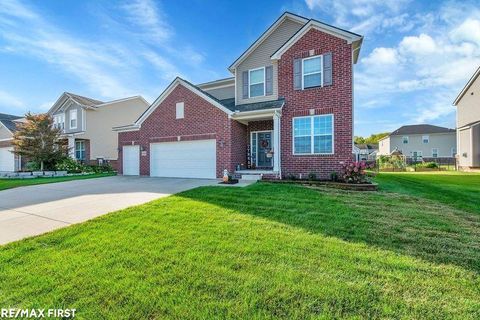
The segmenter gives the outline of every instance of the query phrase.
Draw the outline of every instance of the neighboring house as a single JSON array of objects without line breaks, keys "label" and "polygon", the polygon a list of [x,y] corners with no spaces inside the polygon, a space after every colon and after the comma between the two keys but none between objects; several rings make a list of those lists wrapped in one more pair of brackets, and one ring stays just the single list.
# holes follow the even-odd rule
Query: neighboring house
[{"label": "neighboring house", "polygon": [[421,124],[419,125],[407,125],[401,127],[379,141],[379,150],[378,155],[390,155],[393,151],[398,151],[408,158],[426,161],[442,158],[454,159],[456,152],[456,130],[427,124]]},{"label": "neighboring house", "polygon": [[14,155],[13,150],[12,142],[13,138],[13,134],[16,129],[16,125],[19,120],[23,119],[23,117],[5,114],[0,113],[0,172],[11,172],[20,170],[22,166],[21,157]]},{"label": "neighboring house", "polygon": [[112,131],[112,127],[128,124],[135,120],[148,108],[149,104],[141,96],[136,96],[108,102],[104,102],[70,93],[65,92],[58,99],[48,112],[53,117],[54,125],[63,131],[62,137],[68,140],[69,151],[71,157],[83,162],[92,164],[105,161],[109,162],[116,169],[118,153],[117,148],[118,144],[117,139],[117,133]]},{"label": "neighboring house", "polygon": [[366,144],[355,144],[354,147],[354,151],[355,161],[368,161],[375,160],[378,150],[378,144],[372,144],[374,143],[369,144],[365,143]]},{"label": "neighboring house", "polygon": [[[309,172],[316,172],[317,176],[326,177],[333,171],[339,172],[343,163],[352,160],[353,136],[353,65],[357,62],[361,45],[363,39],[360,35],[313,20],[289,13],[283,13],[228,69],[234,77],[196,85],[177,77],[138,120],[128,126],[114,128],[119,132],[119,149],[123,163],[123,175],[144,175],[170,177],[221,178],[225,169],[231,172],[261,174],[277,177],[293,174],[306,176]],[[256,169],[250,171],[236,169]]]},{"label": "neighboring house", "polygon": [[480,169],[480,66],[454,101],[454,104],[457,108],[457,125],[458,165],[460,170]]}]

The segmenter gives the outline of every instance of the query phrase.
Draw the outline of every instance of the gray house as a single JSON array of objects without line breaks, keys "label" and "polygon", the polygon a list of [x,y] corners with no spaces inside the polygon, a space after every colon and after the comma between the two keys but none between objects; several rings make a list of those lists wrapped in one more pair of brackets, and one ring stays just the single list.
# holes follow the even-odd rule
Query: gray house
[{"label": "gray house", "polygon": [[480,169],[480,66],[452,104],[457,107],[457,125],[458,147],[458,165],[460,170],[465,170]]},{"label": "gray house", "polygon": [[427,124],[421,124],[417,125],[409,125],[403,126],[393,132],[389,135],[379,141],[379,150],[378,155],[389,155],[393,152],[398,151],[408,158],[413,158],[426,161],[442,158],[448,158],[453,159],[456,154],[456,130]]}]

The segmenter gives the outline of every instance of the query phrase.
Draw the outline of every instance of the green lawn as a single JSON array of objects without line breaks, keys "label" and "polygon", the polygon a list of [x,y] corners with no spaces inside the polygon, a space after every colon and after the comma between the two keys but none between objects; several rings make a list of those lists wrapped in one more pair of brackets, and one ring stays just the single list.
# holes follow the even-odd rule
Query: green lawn
[{"label": "green lawn", "polygon": [[[416,180],[418,174],[388,175],[377,177],[386,193],[350,192],[328,189],[314,190],[295,185],[257,184],[244,188],[203,187],[104,216],[88,222],[8,245],[0,249],[0,305],[27,308],[76,307],[78,319],[221,319],[232,318],[243,319],[374,318],[409,319],[478,319],[480,315],[480,215],[472,207],[465,211],[457,205],[433,199],[430,192],[415,192],[413,196],[404,190],[406,177]],[[433,174],[431,184],[426,177],[422,181],[426,188],[441,184]],[[465,193],[480,188],[473,183],[465,186]],[[447,185],[458,176],[452,175],[443,177]],[[458,182],[456,188],[460,198],[464,186]]]},{"label": "green lawn", "polygon": [[93,178],[104,177],[114,175],[109,173],[103,174],[97,174],[77,176],[54,177],[48,178],[43,178],[21,179],[0,179],[0,191],[2,190],[19,187],[32,185],[61,182],[75,180],[88,179]]}]

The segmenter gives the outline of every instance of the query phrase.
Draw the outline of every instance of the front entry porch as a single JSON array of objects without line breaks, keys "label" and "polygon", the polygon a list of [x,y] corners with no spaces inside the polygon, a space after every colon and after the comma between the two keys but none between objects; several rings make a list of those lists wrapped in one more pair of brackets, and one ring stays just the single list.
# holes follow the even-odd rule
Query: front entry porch
[{"label": "front entry porch", "polygon": [[271,109],[269,110],[264,110],[248,112],[242,112],[235,115],[231,118],[247,126],[246,157],[246,162],[241,167],[237,166],[236,173],[242,175],[242,177],[247,175],[254,176],[273,175],[278,176],[280,173],[280,127],[281,109]]}]

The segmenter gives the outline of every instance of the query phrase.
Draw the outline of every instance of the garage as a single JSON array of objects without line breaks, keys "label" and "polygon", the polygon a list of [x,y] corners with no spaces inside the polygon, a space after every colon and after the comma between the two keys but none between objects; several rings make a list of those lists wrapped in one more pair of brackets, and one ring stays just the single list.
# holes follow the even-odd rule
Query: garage
[{"label": "garage", "polygon": [[13,153],[10,151],[14,150],[10,147],[6,148],[0,148],[0,172],[11,172],[15,171],[15,157]]},{"label": "garage", "polygon": [[202,140],[156,143],[150,144],[150,172],[151,176],[158,177],[200,178],[211,179],[216,179],[216,139],[210,139],[208,140]]},{"label": "garage", "polygon": [[122,160],[123,166],[123,175],[130,175],[134,176],[140,174],[140,149],[138,145],[133,145],[131,146],[123,146],[123,153],[122,151],[123,156]]}]

